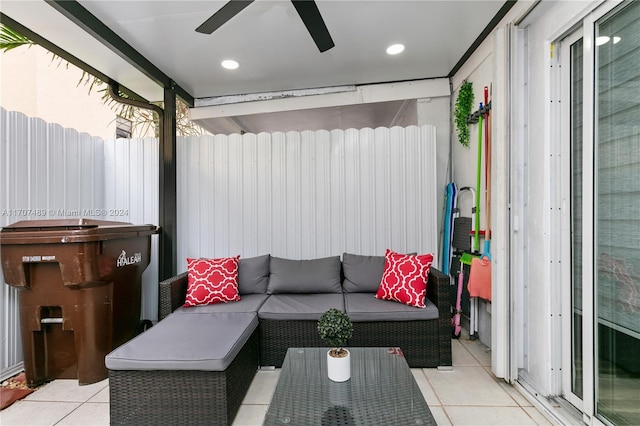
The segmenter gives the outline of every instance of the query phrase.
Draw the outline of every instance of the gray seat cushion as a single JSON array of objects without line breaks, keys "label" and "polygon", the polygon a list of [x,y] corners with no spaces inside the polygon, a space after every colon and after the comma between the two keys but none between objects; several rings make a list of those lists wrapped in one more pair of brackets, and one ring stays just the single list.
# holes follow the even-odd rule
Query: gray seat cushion
[{"label": "gray seat cushion", "polygon": [[258,315],[260,319],[282,320],[318,320],[322,314],[331,308],[335,308],[340,310],[344,310],[344,300],[342,294],[336,294],[327,293],[323,294],[285,294],[271,295],[258,311]]},{"label": "gray seat cushion", "polygon": [[390,321],[423,320],[437,319],[439,316],[438,307],[426,298],[426,308],[419,308],[402,304],[394,301],[375,299],[375,293],[345,293],[345,305],[346,311],[353,322]]},{"label": "gray seat cushion", "polygon": [[206,305],[201,305],[190,307],[180,307],[174,311],[175,313],[184,314],[199,313],[234,312],[250,312],[257,313],[260,307],[267,299],[270,296],[266,294],[244,294],[239,301],[223,303],[219,303]]},{"label": "gray seat cushion", "polygon": [[341,264],[339,256],[307,260],[295,260],[279,258],[272,256],[270,266],[270,277],[267,292],[271,294],[316,293],[342,293],[341,278]]},{"label": "gray seat cushion", "polygon": [[270,254],[249,258],[240,258],[238,268],[238,290],[240,295],[256,293],[266,293],[269,280],[270,270]]},{"label": "gray seat cushion", "polygon": [[105,363],[108,369],[115,370],[186,370],[223,371],[227,368],[258,326],[257,314],[251,313],[180,314],[173,313],[146,331],[113,351],[105,357]]}]

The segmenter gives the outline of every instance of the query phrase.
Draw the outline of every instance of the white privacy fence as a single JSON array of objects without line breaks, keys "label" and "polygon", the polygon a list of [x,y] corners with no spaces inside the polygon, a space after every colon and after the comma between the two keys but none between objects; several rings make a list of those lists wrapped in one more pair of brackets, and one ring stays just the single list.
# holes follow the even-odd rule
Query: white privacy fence
[{"label": "white privacy fence", "polygon": [[[383,255],[386,248],[402,251],[433,252],[437,256],[438,245],[435,128],[410,126],[406,128],[319,131],[177,138],[178,270],[186,270],[186,257],[241,255],[247,257],[269,253],[275,256],[293,258],[310,258],[339,255],[344,252]],[[156,139],[106,141],[2,109],[0,151],[0,227],[21,220],[75,218],[86,217],[143,224],[158,224],[158,144]],[[5,378],[20,368],[22,353],[18,315],[17,290],[5,284],[2,276],[0,299],[1,377]],[[157,237],[152,237],[151,263],[143,276],[142,318],[157,319]]]},{"label": "white privacy fence", "polygon": [[293,258],[310,258],[340,255],[344,252],[372,255],[383,255],[387,247],[399,251],[437,252],[437,193],[435,161],[435,128],[431,126],[413,127],[316,131],[189,138],[178,143],[178,232],[180,236],[178,244],[179,269],[186,270],[185,257],[215,257],[238,254],[246,257],[269,253],[275,256]]}]

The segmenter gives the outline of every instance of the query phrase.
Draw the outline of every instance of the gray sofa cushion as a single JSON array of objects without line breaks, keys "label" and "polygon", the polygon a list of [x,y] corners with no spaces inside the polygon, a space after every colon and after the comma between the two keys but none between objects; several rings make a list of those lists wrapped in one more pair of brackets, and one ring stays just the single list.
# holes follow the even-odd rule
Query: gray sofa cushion
[{"label": "gray sofa cushion", "polygon": [[[343,258],[342,263],[344,274],[343,291],[346,293],[366,293],[377,292],[381,282],[384,271],[385,263],[385,256],[368,256],[343,253]],[[414,252],[409,254],[417,254]]]},{"label": "gray sofa cushion", "polygon": [[179,314],[173,313],[146,331],[113,351],[105,357],[105,363],[108,369],[115,370],[185,370],[224,371],[229,365],[258,326],[258,320],[255,313]]},{"label": "gray sofa cushion", "polygon": [[294,293],[342,293],[341,278],[341,264],[339,256],[308,260],[297,260],[285,259],[272,256],[270,266],[270,276],[267,293],[271,294]]},{"label": "gray sofa cushion", "polygon": [[206,305],[202,305],[190,307],[180,307],[174,311],[180,314],[203,313],[230,312],[250,312],[257,313],[261,305],[266,301],[269,296],[266,294],[244,294],[239,301]]},{"label": "gray sofa cushion", "polygon": [[318,320],[322,314],[332,307],[340,310],[344,310],[344,300],[342,294],[334,294],[326,293],[324,294],[285,294],[271,295],[258,311],[258,315],[260,319],[280,320]]},{"label": "gray sofa cushion", "polygon": [[419,308],[406,305],[394,301],[375,299],[375,293],[345,293],[345,305],[346,311],[353,322],[390,321],[423,320],[437,319],[439,315],[437,306],[427,299],[425,300],[426,308]]},{"label": "gray sofa cushion", "polygon": [[355,293],[360,292],[369,293],[377,291],[381,281],[384,270],[385,260],[385,256],[366,256],[343,253],[343,267],[345,279],[343,283],[343,288],[344,292],[351,292]]},{"label": "gray sofa cushion", "polygon": [[258,293],[266,293],[269,280],[270,270],[270,254],[249,258],[240,258],[238,270],[238,288],[240,295]]}]

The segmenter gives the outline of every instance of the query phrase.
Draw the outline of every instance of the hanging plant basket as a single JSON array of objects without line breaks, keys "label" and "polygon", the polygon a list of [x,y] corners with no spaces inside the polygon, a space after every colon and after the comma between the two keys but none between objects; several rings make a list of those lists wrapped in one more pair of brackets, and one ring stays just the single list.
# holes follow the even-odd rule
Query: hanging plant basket
[{"label": "hanging plant basket", "polygon": [[464,80],[459,90],[454,109],[454,118],[459,142],[465,147],[469,147],[470,135],[469,126],[467,120],[468,117],[471,113],[474,102],[474,96],[472,83],[466,80]]}]

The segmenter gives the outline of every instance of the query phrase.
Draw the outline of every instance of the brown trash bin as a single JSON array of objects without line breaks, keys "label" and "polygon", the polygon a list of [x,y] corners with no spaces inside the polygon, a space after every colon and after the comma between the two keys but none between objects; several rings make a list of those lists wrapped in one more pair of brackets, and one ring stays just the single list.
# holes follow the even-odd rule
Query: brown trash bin
[{"label": "brown trash bin", "polygon": [[21,221],[5,227],[0,232],[0,251],[5,283],[19,289],[20,320],[25,372],[28,386],[32,387],[55,378],[77,378],[80,384],[91,384],[107,378],[108,372],[104,363],[105,356],[118,346],[132,338],[140,321],[141,301],[141,278],[150,261],[151,235],[158,232],[156,225],[133,225],[129,223],[82,219]]}]

